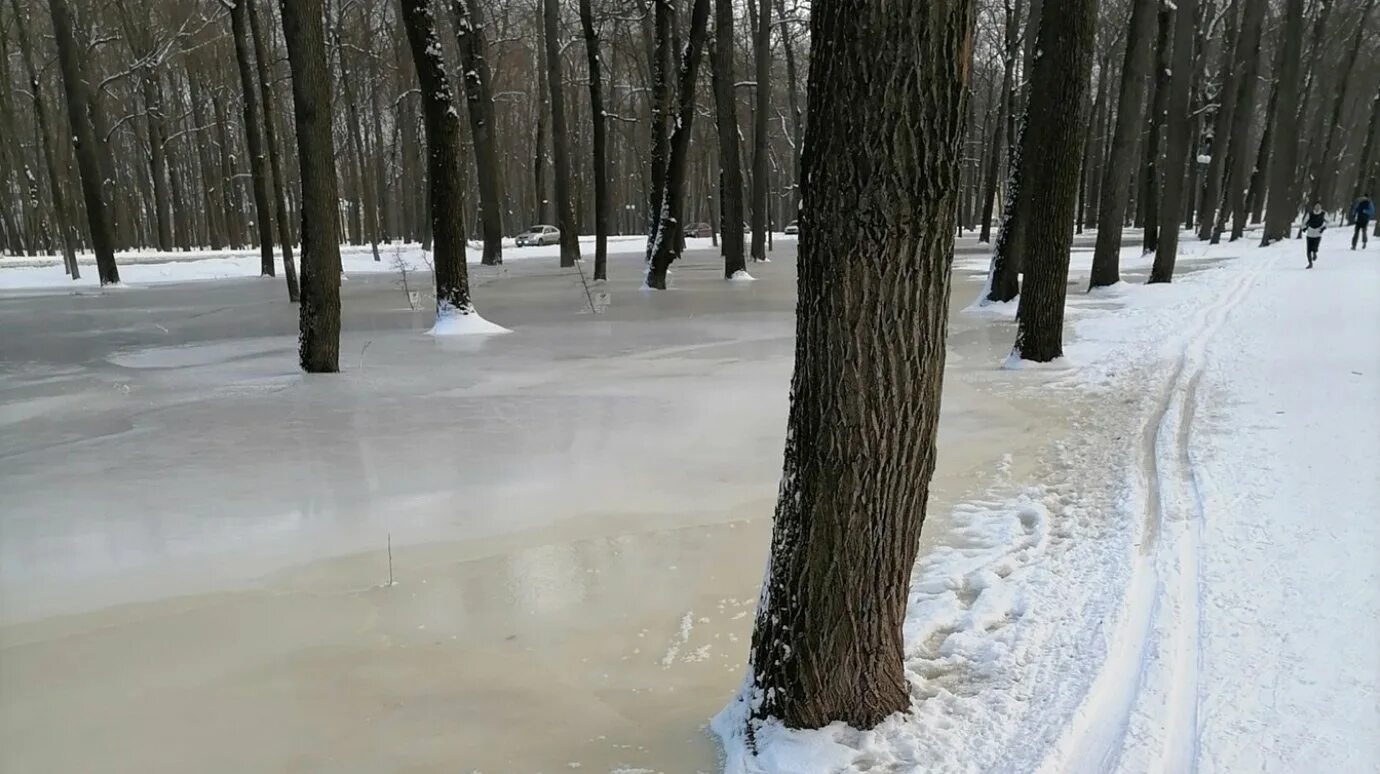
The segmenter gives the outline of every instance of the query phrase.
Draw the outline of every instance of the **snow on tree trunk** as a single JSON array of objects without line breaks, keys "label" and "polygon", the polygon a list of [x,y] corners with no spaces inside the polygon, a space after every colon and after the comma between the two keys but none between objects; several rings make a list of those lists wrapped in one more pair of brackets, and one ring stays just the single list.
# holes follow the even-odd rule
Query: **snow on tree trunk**
[{"label": "snow on tree trunk", "polygon": [[751,734],[762,720],[775,717],[791,727],[818,728],[837,720],[865,729],[910,705],[903,665],[902,621],[934,464],[964,121],[967,51],[972,42],[973,10],[968,0],[940,0],[911,4],[900,13],[893,2],[816,0],[812,8],[812,50],[818,54],[810,67],[805,151],[796,354],[784,462],[767,577],[754,626],[750,676],[740,699],[725,712]]},{"label": "snow on tree trunk", "polygon": [[326,60],[322,0],[279,0],[291,73],[301,187],[301,230],[302,258],[300,311],[299,358],[302,369],[312,374],[339,371],[340,299],[339,202],[332,120],[331,76]]},{"label": "snow on tree trunk", "polygon": [[1068,109],[1086,104],[1097,22],[1096,0],[1070,0],[1045,6],[1038,36],[1039,55],[1034,62],[1022,167],[1023,185],[1030,202],[1039,202],[1038,215],[1032,208],[1025,235],[1025,275],[1018,310],[1018,329],[1014,354],[1024,360],[1047,362],[1062,356],[1063,319],[1080,168],[1080,136],[1085,123],[1084,109]]}]

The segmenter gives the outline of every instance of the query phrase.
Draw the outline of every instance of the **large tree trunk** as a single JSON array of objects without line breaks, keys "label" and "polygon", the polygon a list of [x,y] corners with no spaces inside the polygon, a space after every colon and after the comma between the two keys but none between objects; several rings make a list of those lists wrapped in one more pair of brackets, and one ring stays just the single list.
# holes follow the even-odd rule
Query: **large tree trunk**
[{"label": "large tree trunk", "polygon": [[[1169,105],[1167,111],[1164,162],[1164,180],[1160,198],[1162,212],[1172,215],[1180,211],[1184,192],[1186,163],[1191,143],[1191,126],[1189,115],[1195,43],[1194,29],[1198,23],[1198,0],[1176,0],[1174,24],[1173,64],[1169,87]],[[1179,228],[1165,228],[1161,233],[1149,281],[1153,283],[1171,282],[1176,262]]]},{"label": "large tree trunk", "polygon": [[[481,229],[484,243],[482,265],[497,265],[502,263],[503,218],[503,183],[495,139],[496,123],[490,71],[487,56],[486,31],[482,4],[473,0],[451,0],[450,5],[460,51],[468,113],[475,150],[475,163],[478,181]],[[596,124],[602,121],[601,108],[596,107]],[[603,128],[596,126],[596,134],[600,134]]]},{"label": "large tree trunk", "polygon": [[261,257],[261,276],[275,276],[273,250],[273,235],[267,161],[260,132],[261,124],[258,86],[254,78],[255,66],[252,57],[248,18],[248,0],[235,0],[230,12],[243,101],[244,128],[249,156],[255,214]]},{"label": "large tree trunk", "polygon": [[733,32],[734,12],[732,0],[715,0],[715,36],[712,67],[720,166],[721,249],[724,260],[724,277],[730,278],[740,271],[747,271],[743,230],[744,218],[743,185],[736,102],[734,95],[734,39]]},{"label": "large tree trunk", "polygon": [[569,151],[570,138],[566,127],[564,94],[559,39],[559,0],[543,0],[543,21],[547,71],[551,108],[551,122],[554,169],[555,199],[560,231],[560,266],[573,267],[580,258],[577,223],[574,212]]},{"label": "large tree trunk", "polygon": [[1319,172],[1310,202],[1322,202],[1325,211],[1331,211],[1335,208],[1336,178],[1343,148],[1336,142],[1343,125],[1343,111],[1352,76],[1356,69],[1357,58],[1368,26],[1371,12],[1377,0],[1366,0],[1361,16],[1356,26],[1348,49],[1339,65],[1341,78],[1335,89],[1325,140],[1318,166]]},{"label": "large tree trunk", "polygon": [[1299,147],[1297,132],[1302,112],[1294,107],[1298,103],[1304,17],[1304,0],[1286,0],[1280,40],[1281,50],[1279,70],[1276,75],[1278,104],[1277,125],[1273,130],[1273,148],[1270,155],[1268,197],[1261,245],[1265,246],[1288,236],[1297,206],[1292,195]]},{"label": "large tree trunk", "polygon": [[431,212],[434,243],[434,268],[436,287],[436,309],[438,325],[445,319],[475,313],[470,299],[467,273],[463,216],[464,206],[464,189],[461,178],[461,145],[459,120],[429,0],[402,0],[402,21],[406,29],[421,89],[428,154],[428,180],[431,191]]},{"label": "large tree trunk", "polygon": [[53,145],[47,106],[43,98],[41,85],[26,21],[27,15],[21,11],[17,0],[10,0],[11,7],[14,11],[21,54],[28,79],[31,100],[35,114],[47,179],[50,188],[57,230],[61,231],[58,240],[62,250],[66,272],[73,280],[80,279],[80,270],[76,257],[75,219],[69,208],[63,188],[57,158]]},{"label": "large tree trunk", "polygon": [[754,119],[754,145],[752,179],[752,223],[751,256],[754,261],[767,261],[767,231],[770,226],[769,207],[769,112],[771,108],[770,81],[771,58],[770,43],[770,0],[760,0],[756,4],[757,20],[754,36],[754,50],[756,77]]},{"label": "large tree trunk", "polygon": [[1204,171],[1202,194],[1199,204],[1197,217],[1198,239],[1206,241],[1211,238],[1215,222],[1216,206],[1219,202],[1228,155],[1238,78],[1240,74],[1236,69],[1238,41],[1237,22],[1241,0],[1231,0],[1227,12],[1227,26],[1226,35],[1219,57],[1219,73],[1220,83],[1216,98],[1217,108],[1214,116],[1209,164]]},{"label": "large tree trunk", "polygon": [[710,0],[694,0],[688,36],[678,74],[678,112],[672,137],[661,216],[654,240],[651,260],[645,284],[652,289],[665,289],[667,268],[682,255],[683,245],[682,207],[684,199],[689,149],[695,109],[695,88],[699,64],[707,31]]},{"label": "large tree trunk", "polygon": [[338,372],[340,320],[340,273],[338,192],[335,168],[335,145],[332,130],[332,106],[329,70],[326,61],[322,0],[279,0],[291,71],[298,155],[300,168],[302,224],[301,228],[302,268],[301,275],[299,361],[303,370],[311,373]]},{"label": "large tree trunk", "polygon": [[[967,53],[972,33],[972,4],[967,0],[938,0],[910,5],[900,14],[892,2],[817,0],[811,10],[812,51],[823,52],[810,67],[805,152],[796,357],[783,470],[768,570],[753,632],[750,687],[740,709],[750,735],[760,719],[777,718],[790,727],[819,728],[837,720],[863,729],[911,706],[903,664],[902,623],[935,457],[963,127]],[[898,146],[912,151],[905,163],[878,164],[879,159],[895,160]]]},{"label": "large tree trunk", "polygon": [[1029,201],[1040,203],[1040,216],[1028,219],[1025,238],[1026,269],[1018,311],[1018,330],[1014,353],[1024,360],[1046,362],[1062,357],[1062,330],[1080,165],[1080,134],[1086,117],[1081,109],[1068,109],[1086,103],[1097,23],[1096,0],[1068,0],[1045,7],[1038,35],[1039,51],[1031,77],[1031,95],[1027,115],[1026,139],[1022,151],[1022,178]]},{"label": "large tree trunk", "polygon": [[270,71],[270,58],[267,43],[268,38],[263,29],[257,5],[260,0],[243,0],[248,6],[248,13],[256,60],[260,101],[263,108],[264,143],[267,147],[272,186],[276,222],[284,265],[284,273],[290,301],[296,304],[300,296],[298,278],[293,256],[291,232],[286,197],[286,185],[277,135],[276,114]]},{"label": "large tree trunk", "polygon": [[80,175],[91,241],[96,256],[99,278],[102,285],[119,283],[119,274],[114,258],[114,242],[112,229],[102,192],[102,165],[99,155],[103,145],[98,144],[88,114],[87,84],[84,79],[79,60],[80,54],[73,34],[73,19],[66,0],[48,0],[54,30],[59,63],[66,96],[69,121]]},{"label": "large tree trunk", "polygon": [[1144,94],[1151,54],[1150,27],[1155,16],[1156,0],[1134,0],[1126,38],[1127,42],[1117,100],[1116,121],[1107,162],[1103,174],[1101,197],[1097,219],[1099,225],[1090,277],[1090,288],[1112,285],[1120,281],[1119,268],[1119,255],[1138,135],[1142,127]]},{"label": "large tree trunk", "polygon": [[602,79],[599,52],[600,47],[591,0],[580,0],[580,15],[588,62],[590,102],[592,110],[595,232],[596,238],[594,279],[598,281],[607,279],[607,244],[609,208],[606,122],[602,89]]},{"label": "large tree trunk", "polygon": [[1233,69],[1237,74],[1235,92],[1221,96],[1233,101],[1231,131],[1228,161],[1222,188],[1222,200],[1211,236],[1212,243],[1219,243],[1229,216],[1233,218],[1233,240],[1244,232],[1246,197],[1249,180],[1249,166],[1254,154],[1250,153],[1250,132],[1254,117],[1262,31],[1267,0],[1245,0],[1240,31],[1237,42]]}]

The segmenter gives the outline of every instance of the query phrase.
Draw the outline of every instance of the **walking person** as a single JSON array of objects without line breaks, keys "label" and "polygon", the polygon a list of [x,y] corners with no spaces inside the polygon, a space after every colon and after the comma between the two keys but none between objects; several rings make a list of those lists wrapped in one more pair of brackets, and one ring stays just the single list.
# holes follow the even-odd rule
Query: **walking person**
[{"label": "walking person", "polygon": [[1326,227],[1326,217],[1321,203],[1315,203],[1305,222],[1305,231],[1307,251],[1307,268],[1311,269],[1317,259],[1322,234]]},{"label": "walking person", "polygon": [[1375,205],[1368,194],[1363,194],[1354,205],[1352,213],[1354,224],[1354,230],[1351,242],[1351,249],[1356,250],[1359,237],[1362,249],[1368,246],[1368,228],[1371,221],[1375,216]]}]

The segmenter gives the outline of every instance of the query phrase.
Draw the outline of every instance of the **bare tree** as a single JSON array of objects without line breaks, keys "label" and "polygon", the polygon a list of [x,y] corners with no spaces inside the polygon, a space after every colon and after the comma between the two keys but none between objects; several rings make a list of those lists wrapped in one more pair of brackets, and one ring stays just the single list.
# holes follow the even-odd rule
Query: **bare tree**
[{"label": "bare tree", "polygon": [[654,289],[665,289],[667,268],[681,255],[683,244],[682,207],[695,108],[695,87],[699,64],[706,36],[710,0],[695,0],[692,9],[689,36],[683,51],[678,73],[678,111],[672,138],[666,178],[666,189],[662,199],[662,211],[653,241],[652,258],[647,272],[646,285]]},{"label": "bare tree", "polygon": [[745,271],[743,184],[736,103],[733,92],[734,78],[734,62],[733,7],[732,0],[715,0],[715,37],[712,68],[720,168],[719,178],[722,238],[721,248],[724,260],[724,277],[730,278],[740,271]]},{"label": "bare tree", "polygon": [[608,195],[607,184],[607,144],[598,37],[591,0],[580,0],[580,17],[585,41],[589,72],[589,89],[593,128],[593,146],[595,227],[596,245],[594,277],[596,281],[607,278]]},{"label": "bare tree", "polygon": [[[1190,89],[1194,75],[1193,66],[1196,39],[1194,33],[1197,22],[1198,0],[1176,0],[1174,10],[1173,55],[1167,108],[1163,182],[1160,198],[1161,211],[1171,218],[1181,210],[1185,179],[1185,164],[1189,153],[1191,124],[1189,120]],[[1177,254],[1179,228],[1167,227],[1162,230],[1149,279],[1149,283],[1164,283],[1172,280]]]},{"label": "bare tree", "polygon": [[89,115],[87,83],[81,70],[73,28],[74,22],[66,0],[48,0],[55,36],[59,65],[66,94],[67,110],[81,181],[91,243],[96,256],[99,279],[102,285],[119,283],[119,274],[114,258],[114,238],[102,191],[102,164],[99,156],[103,146],[99,145]]},{"label": "bare tree", "polygon": [[487,54],[486,28],[482,4],[473,0],[451,0],[450,5],[460,51],[470,126],[474,144],[484,247],[481,261],[485,266],[502,264],[503,217],[503,185],[496,146],[494,103],[491,84],[492,79]]},{"label": "bare tree", "polygon": [[1018,311],[1018,328],[1014,353],[1024,360],[1046,362],[1061,357],[1064,310],[1073,235],[1080,164],[1079,137],[1085,118],[1081,110],[1067,108],[1085,104],[1097,24],[1096,0],[1070,0],[1045,6],[1038,34],[1039,57],[1035,57],[1022,151],[1022,184],[1030,201],[1041,203],[1041,217],[1030,218],[1025,233],[1026,271]]},{"label": "bare tree", "polygon": [[335,164],[330,75],[327,67],[322,0],[279,0],[291,73],[301,187],[301,244],[302,260],[300,306],[299,362],[303,370],[312,373],[331,373],[339,371],[340,298],[339,203]]},{"label": "bare tree", "polygon": [[1278,74],[1280,110],[1278,116],[1279,125],[1274,130],[1274,148],[1271,154],[1270,189],[1262,238],[1262,246],[1287,238],[1297,206],[1291,195],[1299,147],[1297,132],[1301,115],[1294,107],[1298,100],[1304,18],[1304,0],[1286,0],[1281,42],[1282,53],[1280,70]]},{"label": "bare tree", "polygon": [[1133,0],[1117,102],[1116,122],[1107,163],[1104,169],[1098,219],[1099,226],[1090,276],[1090,288],[1115,284],[1120,281],[1119,262],[1123,226],[1130,188],[1130,177],[1135,160],[1134,151],[1142,125],[1146,75],[1150,64],[1151,44],[1150,28],[1155,16],[1156,0]]},{"label": "bare tree", "polygon": [[756,102],[754,112],[754,146],[752,180],[752,226],[751,257],[757,261],[767,260],[767,231],[770,227],[770,217],[768,212],[769,166],[769,115],[771,99],[770,0],[756,0],[757,18],[754,34],[754,52],[756,72]]},{"label": "bare tree", "polygon": [[273,94],[267,38],[259,12],[258,0],[242,0],[247,7],[257,67],[260,102],[263,109],[264,141],[268,154],[274,202],[275,216],[284,267],[284,272],[290,301],[296,303],[300,297],[299,284],[293,256],[291,228],[287,205],[286,184],[279,146],[275,105]]},{"label": "bare tree", "polygon": [[255,66],[252,56],[248,17],[248,0],[222,0],[229,7],[241,85],[243,112],[243,127],[248,147],[255,213],[261,256],[261,275],[271,277],[276,273],[273,252],[273,234],[268,175],[268,164],[260,132],[262,124],[259,111],[259,88],[254,76]]},{"label": "bare tree", "polygon": [[[836,720],[864,729],[911,705],[904,672],[902,623],[935,457],[935,440],[944,357],[953,237],[958,205],[959,158],[965,127],[966,46],[972,33],[973,13],[970,0],[937,0],[909,5],[902,14],[892,2],[816,0],[812,8],[812,50],[829,52],[813,61],[809,74],[802,226],[808,238],[801,243],[796,353],[782,482],[777,502],[769,566],[753,632],[749,694],[743,697],[749,735],[762,718],[778,718],[790,727],[818,728]],[[897,150],[911,154],[898,164]]]},{"label": "bare tree", "polygon": [[556,205],[560,231],[560,266],[571,267],[580,259],[577,223],[575,219],[571,188],[571,168],[569,156],[569,137],[565,121],[565,103],[559,38],[559,0],[543,0],[544,39],[546,52],[548,85],[550,100],[555,192]]}]

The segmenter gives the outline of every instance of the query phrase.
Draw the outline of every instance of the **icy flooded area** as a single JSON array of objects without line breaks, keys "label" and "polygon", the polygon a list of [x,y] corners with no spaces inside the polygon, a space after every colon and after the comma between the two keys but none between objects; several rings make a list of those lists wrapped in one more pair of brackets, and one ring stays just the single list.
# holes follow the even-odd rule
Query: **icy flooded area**
[{"label": "icy flooded area", "polygon": [[[1377,403],[1380,389],[1380,263],[1328,237],[1318,268],[1304,272],[1300,244],[1203,246],[1189,239],[1173,286],[1141,286],[1147,265],[1128,235],[1123,286],[1085,295],[1090,237],[1075,242],[1066,359],[1054,368],[1002,370],[1014,336],[1013,307],[974,309],[988,254],[969,237],[958,240],[939,458],[906,627],[913,709],[872,731],[759,729],[757,755],[747,754],[732,707],[710,725],[741,685],[779,475],[794,332],[794,240],[779,238],[772,262],[750,266],[755,282],[726,282],[715,250],[693,250],[672,269],[672,292],[641,292],[641,247],[611,256],[610,282],[590,288],[553,259],[471,268],[477,312],[508,335],[428,336],[435,314],[411,303],[396,272],[355,272],[343,288],[342,375],[303,377],[295,367],[296,312],[276,279],[227,279],[112,292],[33,286],[0,298],[0,771],[668,772],[1101,772],[1370,771],[1380,766],[1380,642]],[[427,298],[425,266],[407,280]]]}]

